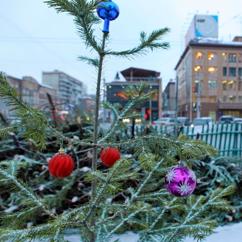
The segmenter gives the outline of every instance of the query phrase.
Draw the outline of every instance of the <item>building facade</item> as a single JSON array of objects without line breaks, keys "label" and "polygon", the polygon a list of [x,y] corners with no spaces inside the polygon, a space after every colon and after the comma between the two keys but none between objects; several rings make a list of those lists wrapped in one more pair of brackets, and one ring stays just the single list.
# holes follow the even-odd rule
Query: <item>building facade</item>
[{"label": "building facade", "polygon": [[53,89],[57,90],[57,94],[59,98],[61,103],[62,103],[64,108],[68,108],[68,105],[80,105],[82,98],[82,97],[86,95],[86,88],[84,84],[79,80],[61,71],[55,70],[56,71],[48,72],[43,72],[42,75],[42,83],[45,85],[51,86]]},{"label": "building facade", "polygon": [[210,116],[215,120],[224,115],[231,115],[239,117],[242,117],[242,37],[236,37],[230,42],[225,42],[217,40],[201,39],[194,39],[190,41],[180,58],[175,68],[178,82],[178,105],[179,115],[188,117],[191,120],[196,117],[203,116]]},{"label": "building facade", "polygon": [[129,100],[127,100],[123,94],[125,90],[128,86],[133,86],[140,85],[145,83],[150,91],[156,91],[154,98],[144,103],[141,107],[137,108],[137,112],[144,112],[146,108],[150,110],[151,118],[153,121],[161,117],[162,107],[162,81],[160,77],[160,73],[155,71],[137,68],[132,67],[121,71],[124,81],[121,81],[117,78],[112,82],[106,84],[106,95],[107,101],[113,104],[118,103],[123,106],[127,104]]},{"label": "building facade", "polygon": [[163,111],[162,116],[173,116],[175,115],[176,107],[176,83],[172,80],[170,80],[167,85],[163,92]]},{"label": "building facade", "polygon": [[[30,76],[25,76],[22,78],[17,78],[6,74],[6,78],[9,84],[16,89],[20,99],[24,102],[32,107],[40,108],[44,108],[48,103],[47,97],[47,93],[51,95],[54,103],[57,101],[57,95],[56,91],[52,88],[41,84],[39,84],[37,80]],[[4,117],[9,118],[14,117],[15,115],[13,111],[3,102],[0,101],[0,112],[2,113]]]}]

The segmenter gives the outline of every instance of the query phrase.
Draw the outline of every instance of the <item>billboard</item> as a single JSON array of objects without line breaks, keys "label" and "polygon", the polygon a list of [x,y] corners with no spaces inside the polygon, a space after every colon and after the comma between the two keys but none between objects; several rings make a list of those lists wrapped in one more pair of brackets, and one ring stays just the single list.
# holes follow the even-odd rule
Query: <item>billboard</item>
[{"label": "billboard", "polygon": [[218,16],[216,15],[195,15],[189,28],[185,37],[185,46],[186,44],[186,47],[190,40],[198,38],[212,38],[217,39],[218,37]]}]

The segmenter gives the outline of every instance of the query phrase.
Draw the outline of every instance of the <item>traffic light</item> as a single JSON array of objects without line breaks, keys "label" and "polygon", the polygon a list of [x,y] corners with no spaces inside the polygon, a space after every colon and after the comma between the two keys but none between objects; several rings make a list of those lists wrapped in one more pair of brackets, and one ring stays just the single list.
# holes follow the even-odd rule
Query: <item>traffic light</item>
[{"label": "traffic light", "polygon": [[151,109],[150,108],[146,108],[145,111],[144,115],[144,119],[148,121],[149,119],[150,121]]}]

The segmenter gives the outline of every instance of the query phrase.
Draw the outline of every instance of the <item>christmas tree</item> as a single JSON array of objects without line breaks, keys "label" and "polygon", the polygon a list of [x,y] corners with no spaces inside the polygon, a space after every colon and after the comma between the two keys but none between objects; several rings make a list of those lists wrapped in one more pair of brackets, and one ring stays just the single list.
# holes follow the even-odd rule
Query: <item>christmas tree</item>
[{"label": "christmas tree", "polygon": [[[0,75],[0,96],[15,112],[22,122],[14,126],[7,127],[0,129],[0,137],[5,138],[10,136],[16,140],[16,146],[25,151],[25,156],[3,161],[0,165],[1,193],[2,199],[11,201],[11,206],[2,210],[0,236],[0,241],[30,241],[35,239],[51,241],[64,241],[65,232],[74,229],[78,231],[80,236],[80,241],[95,242],[110,241],[114,234],[123,233],[127,231],[133,231],[139,234],[139,241],[158,241],[171,242],[181,241],[188,236],[201,239],[210,234],[217,225],[216,217],[219,211],[231,209],[226,197],[230,195],[233,191],[235,181],[227,171],[217,169],[217,176],[227,181],[226,185],[218,184],[206,176],[206,185],[198,179],[203,179],[204,175],[201,171],[201,166],[205,167],[211,164],[201,161],[206,157],[213,156],[216,152],[209,146],[199,141],[189,140],[184,137],[169,138],[151,133],[147,135],[130,139],[126,137],[117,138],[117,134],[121,129],[122,120],[130,116],[137,105],[149,99],[154,94],[146,91],[145,86],[135,87],[126,91],[130,102],[121,110],[108,102],[103,105],[113,111],[115,118],[109,132],[102,134],[99,129],[100,89],[104,58],[113,56],[130,58],[157,49],[167,49],[169,44],[161,40],[169,30],[165,28],[154,31],[150,34],[142,32],[140,36],[140,43],[131,49],[120,51],[113,51],[106,47],[109,35],[109,21],[113,20],[119,16],[119,9],[112,1],[76,0],[48,0],[45,2],[59,12],[68,13],[73,17],[81,38],[89,49],[97,54],[97,58],[83,56],[79,58],[97,68],[96,107],[92,135],[82,137],[64,134],[62,129],[57,129],[40,110],[36,110],[21,101],[15,89],[10,87],[4,75]],[[47,155],[45,151],[50,141],[55,144],[57,153],[59,145],[61,150],[47,162]],[[100,23],[100,17],[104,19],[104,25],[101,42],[96,35],[96,28]],[[196,185],[201,188],[194,191]]]}]

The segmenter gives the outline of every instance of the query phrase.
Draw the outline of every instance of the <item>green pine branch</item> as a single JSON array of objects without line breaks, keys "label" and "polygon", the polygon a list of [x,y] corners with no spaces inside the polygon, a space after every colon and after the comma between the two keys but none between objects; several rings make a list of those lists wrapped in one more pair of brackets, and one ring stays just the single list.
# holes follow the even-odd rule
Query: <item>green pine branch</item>
[{"label": "green pine branch", "polygon": [[37,207],[42,209],[45,213],[52,217],[54,217],[54,214],[48,210],[48,209],[45,204],[41,201],[41,199],[36,196],[33,192],[22,183],[19,181],[18,181],[16,177],[8,173],[2,169],[0,167],[0,175],[2,176],[9,181],[9,182],[14,184],[23,194],[30,199],[32,203],[36,205]]},{"label": "green pine branch", "polygon": [[14,131],[14,128],[12,127],[4,127],[6,128],[1,128],[0,131],[0,139],[3,139],[10,135],[10,133]]},{"label": "green pine branch", "polygon": [[46,144],[46,136],[47,120],[42,112],[29,106],[23,102],[21,100],[19,96],[14,88],[10,86],[5,76],[1,72],[0,77],[0,98],[11,108],[21,120],[21,124],[16,127],[24,133],[24,138],[32,140],[39,148],[44,148]]},{"label": "green pine branch", "polygon": [[137,46],[128,50],[120,51],[108,51],[104,54],[114,56],[130,58],[135,56],[138,55],[146,54],[149,50],[152,51],[155,49],[168,49],[169,47],[169,43],[167,42],[163,42],[161,41],[164,35],[166,35],[169,31],[169,29],[168,28],[164,28],[162,29],[156,30],[151,33],[151,34],[147,36],[148,35],[144,32],[141,32],[140,37],[140,44]]},{"label": "green pine branch", "polygon": [[83,40],[87,47],[91,47],[99,53],[101,52],[101,46],[97,43],[95,34],[94,33],[94,25],[96,25],[100,21],[99,17],[98,19],[94,13],[94,11],[99,1],[73,0],[74,1],[64,0],[46,0],[45,3],[47,3],[49,7],[53,7],[54,8],[59,12],[68,13],[74,17],[74,21],[76,24],[78,31],[80,34],[80,36]]},{"label": "green pine branch", "polygon": [[80,60],[87,63],[88,64],[92,65],[93,67],[98,68],[99,64],[99,60],[94,58],[84,57],[86,56],[80,56],[79,59]]}]

